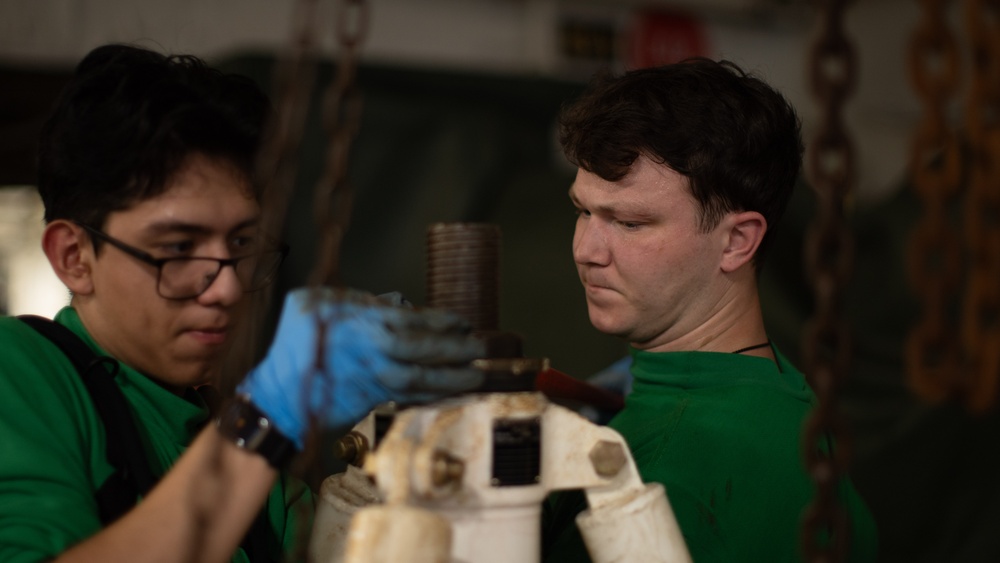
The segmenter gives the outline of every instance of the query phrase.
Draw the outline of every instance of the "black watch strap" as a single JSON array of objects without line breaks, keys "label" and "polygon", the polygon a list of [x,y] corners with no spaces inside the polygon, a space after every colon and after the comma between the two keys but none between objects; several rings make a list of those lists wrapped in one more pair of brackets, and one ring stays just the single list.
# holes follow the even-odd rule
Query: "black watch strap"
[{"label": "black watch strap", "polygon": [[218,429],[221,435],[232,441],[237,447],[260,454],[275,468],[282,469],[297,452],[295,444],[277,430],[266,416],[246,396],[238,396],[225,404],[218,419]]}]

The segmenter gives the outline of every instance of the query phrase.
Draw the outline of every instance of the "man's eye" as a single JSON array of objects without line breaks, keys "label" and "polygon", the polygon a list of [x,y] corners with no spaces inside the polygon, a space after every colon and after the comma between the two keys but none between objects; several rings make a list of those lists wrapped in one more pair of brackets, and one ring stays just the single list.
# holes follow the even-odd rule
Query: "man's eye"
[{"label": "man's eye", "polygon": [[633,231],[637,230],[641,227],[641,223],[626,221],[619,221],[618,223],[624,230],[629,231]]},{"label": "man's eye", "polygon": [[254,249],[258,244],[258,241],[257,237],[249,236],[240,236],[233,238],[232,243],[233,248],[244,250]]},{"label": "man's eye", "polygon": [[194,247],[194,243],[191,241],[177,241],[173,242],[163,243],[158,246],[162,251],[173,255],[190,254]]},{"label": "man's eye", "polygon": [[574,213],[578,216],[590,217],[591,213],[587,210],[586,209],[576,208]]}]

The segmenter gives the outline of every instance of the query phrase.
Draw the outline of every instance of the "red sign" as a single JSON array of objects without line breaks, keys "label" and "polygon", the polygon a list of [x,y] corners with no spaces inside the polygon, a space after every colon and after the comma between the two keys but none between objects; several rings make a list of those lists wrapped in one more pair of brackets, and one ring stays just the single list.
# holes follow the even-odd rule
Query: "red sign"
[{"label": "red sign", "polygon": [[668,12],[645,11],[637,13],[625,39],[626,65],[631,69],[643,68],[673,63],[694,56],[707,56],[708,48],[702,23],[691,16]]}]

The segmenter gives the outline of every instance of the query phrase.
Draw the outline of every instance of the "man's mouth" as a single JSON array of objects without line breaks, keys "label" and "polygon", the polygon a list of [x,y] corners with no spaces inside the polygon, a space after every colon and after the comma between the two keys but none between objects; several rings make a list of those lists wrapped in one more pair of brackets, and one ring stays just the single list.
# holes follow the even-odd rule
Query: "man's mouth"
[{"label": "man's mouth", "polygon": [[218,345],[224,343],[228,334],[228,330],[224,327],[205,327],[203,328],[198,328],[187,331],[194,339],[203,344],[210,345]]},{"label": "man's mouth", "polygon": [[613,290],[613,288],[606,284],[602,283],[598,280],[588,279],[584,277],[581,277],[581,281],[584,287],[588,290],[594,289],[595,290]]},{"label": "man's mouth", "polygon": [[612,294],[617,293],[617,291],[610,287],[603,285],[591,283],[584,283],[585,291],[586,294],[589,299],[599,299],[604,297],[608,297]]}]

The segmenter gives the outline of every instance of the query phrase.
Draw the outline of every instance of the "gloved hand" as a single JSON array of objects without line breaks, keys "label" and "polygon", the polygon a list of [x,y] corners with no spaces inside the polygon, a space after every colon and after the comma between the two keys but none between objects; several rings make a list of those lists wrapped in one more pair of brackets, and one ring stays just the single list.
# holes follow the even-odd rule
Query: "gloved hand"
[{"label": "gloved hand", "polygon": [[302,448],[311,420],[327,428],[346,428],[362,418],[376,405],[387,401],[424,402],[476,387],[483,379],[483,373],[467,366],[468,361],[485,356],[484,343],[468,335],[468,325],[457,316],[444,311],[391,306],[387,300],[353,290],[322,288],[294,290],[286,298],[273,343],[262,362],[253,369],[239,386],[236,392],[249,395],[251,402],[267,416],[279,431]]}]

